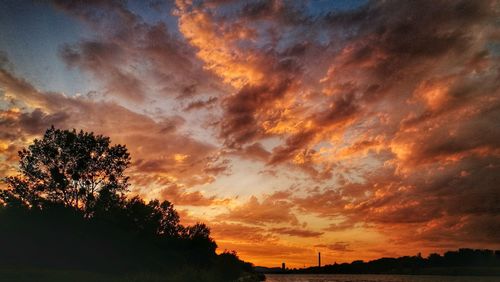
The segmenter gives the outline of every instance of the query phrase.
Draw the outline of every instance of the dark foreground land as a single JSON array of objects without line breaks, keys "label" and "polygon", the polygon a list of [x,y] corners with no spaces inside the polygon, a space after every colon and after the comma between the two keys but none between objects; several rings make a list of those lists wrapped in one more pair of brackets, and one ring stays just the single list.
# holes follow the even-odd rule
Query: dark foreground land
[{"label": "dark foreground land", "polygon": [[500,250],[496,251],[463,248],[456,251],[449,251],[441,255],[434,253],[425,258],[419,255],[415,256],[405,256],[397,258],[383,258],[367,262],[361,261],[354,261],[350,263],[327,265],[320,267],[312,267],[300,269],[288,269],[257,267],[257,270],[263,273],[296,274],[395,274],[418,275],[438,275],[461,276],[500,276]]},{"label": "dark foreground land", "polygon": [[498,282],[500,277],[494,276],[456,276],[434,275],[411,275],[389,274],[268,274],[266,282],[347,282]]},{"label": "dark foreground land", "polygon": [[215,251],[215,242],[203,234],[195,234],[197,231],[181,236],[159,236],[130,228],[102,219],[85,219],[77,210],[54,206],[43,210],[9,207],[0,207],[0,281],[237,281],[260,281],[251,264],[242,261],[233,253],[224,253],[217,255]]}]

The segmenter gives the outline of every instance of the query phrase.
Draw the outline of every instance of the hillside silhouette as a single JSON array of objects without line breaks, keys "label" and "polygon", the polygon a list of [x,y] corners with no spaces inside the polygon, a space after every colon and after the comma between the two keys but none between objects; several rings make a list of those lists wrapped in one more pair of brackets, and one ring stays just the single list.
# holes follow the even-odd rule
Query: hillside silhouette
[{"label": "hillside silhouette", "polygon": [[42,281],[143,281],[247,281],[260,281],[252,265],[243,261],[233,252],[216,253],[217,244],[210,236],[210,228],[202,223],[186,226],[181,225],[179,215],[169,201],[152,200],[146,203],[142,198],[128,196],[129,183],[125,171],[130,163],[130,157],[124,145],[111,145],[110,138],[92,133],[56,129],[52,127],[46,131],[42,139],[37,139],[27,148],[19,152],[19,175],[4,179],[9,189],[0,190],[0,240],[2,247],[0,254],[0,276],[10,281]]}]

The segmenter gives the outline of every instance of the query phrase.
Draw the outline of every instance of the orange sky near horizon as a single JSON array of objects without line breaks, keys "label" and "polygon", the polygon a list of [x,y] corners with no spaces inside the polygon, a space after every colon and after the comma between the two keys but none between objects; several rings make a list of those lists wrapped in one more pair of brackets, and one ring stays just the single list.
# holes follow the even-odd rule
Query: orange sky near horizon
[{"label": "orange sky near horizon", "polygon": [[462,247],[500,249],[500,215],[500,36],[498,24],[499,1],[280,1],[184,0],[170,1],[51,1],[36,3],[28,1],[5,1],[0,4],[0,83],[0,178],[17,173],[17,152],[50,127],[82,129],[110,136],[113,143],[125,144],[131,153],[131,194],[173,201],[184,223],[207,222],[218,245],[218,251],[235,250],[241,258],[260,266],[279,267],[283,261],[291,268],[316,265],[318,251],[322,253],[322,264],[441,252]]}]

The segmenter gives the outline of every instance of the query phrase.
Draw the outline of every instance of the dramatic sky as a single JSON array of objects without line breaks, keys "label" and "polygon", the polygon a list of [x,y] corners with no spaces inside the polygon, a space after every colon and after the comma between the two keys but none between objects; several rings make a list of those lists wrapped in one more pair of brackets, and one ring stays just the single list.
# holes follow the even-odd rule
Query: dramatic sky
[{"label": "dramatic sky", "polygon": [[131,154],[131,194],[173,201],[186,225],[199,221],[209,224],[220,250],[236,250],[241,257],[258,265],[302,267],[316,264],[316,253],[321,250],[324,263],[444,251],[460,247],[500,248],[500,5],[497,0],[459,1],[337,1],[317,0],[303,1],[267,0],[245,1],[218,0],[138,1],[28,1],[0,0],[0,177],[16,174],[17,151],[51,127],[83,129],[110,136],[114,143],[126,144]]}]

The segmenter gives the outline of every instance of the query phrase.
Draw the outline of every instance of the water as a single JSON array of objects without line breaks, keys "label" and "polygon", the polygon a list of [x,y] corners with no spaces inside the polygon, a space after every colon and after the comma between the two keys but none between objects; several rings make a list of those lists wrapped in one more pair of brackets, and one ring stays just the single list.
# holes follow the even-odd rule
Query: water
[{"label": "water", "polygon": [[284,274],[266,274],[266,282],[470,282],[500,282],[500,276],[494,277],[489,277],[467,276],[463,277],[455,276],[426,276],[422,275],[417,276],[405,275],[361,275],[321,274],[314,275],[298,274],[282,275]]}]

